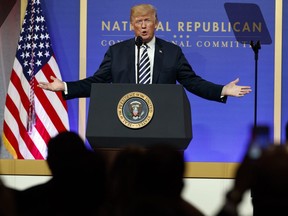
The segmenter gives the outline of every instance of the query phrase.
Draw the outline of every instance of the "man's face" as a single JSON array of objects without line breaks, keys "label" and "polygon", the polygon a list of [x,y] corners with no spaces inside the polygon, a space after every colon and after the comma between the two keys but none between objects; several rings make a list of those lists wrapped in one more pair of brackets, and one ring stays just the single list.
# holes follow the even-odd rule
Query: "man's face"
[{"label": "man's face", "polygon": [[158,22],[157,22],[155,17],[154,14],[149,14],[145,15],[134,17],[131,23],[132,29],[134,30],[135,36],[135,37],[140,36],[143,38],[143,42],[147,43],[152,40],[153,37],[156,29],[158,25]]}]

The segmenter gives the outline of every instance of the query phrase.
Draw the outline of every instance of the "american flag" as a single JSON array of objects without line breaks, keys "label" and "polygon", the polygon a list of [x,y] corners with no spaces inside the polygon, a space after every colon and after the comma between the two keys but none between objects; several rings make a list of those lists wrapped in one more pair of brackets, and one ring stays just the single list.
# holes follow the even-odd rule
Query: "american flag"
[{"label": "american flag", "polygon": [[3,139],[3,143],[14,159],[46,159],[47,155],[47,144],[50,138],[62,131],[69,130],[69,122],[66,102],[64,101],[60,92],[46,91],[37,86],[38,82],[43,81],[50,82],[50,75],[62,79],[61,74],[52,49],[50,38],[46,25],[46,21],[41,8],[40,0],[28,0],[26,11],[21,31],[17,49],[7,93],[4,112]]}]

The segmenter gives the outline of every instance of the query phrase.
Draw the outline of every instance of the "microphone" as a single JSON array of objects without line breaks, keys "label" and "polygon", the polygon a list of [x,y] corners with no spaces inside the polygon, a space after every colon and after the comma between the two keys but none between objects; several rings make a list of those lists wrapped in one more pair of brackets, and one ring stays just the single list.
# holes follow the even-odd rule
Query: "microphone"
[{"label": "microphone", "polygon": [[143,38],[141,36],[137,36],[135,43],[138,48],[142,46],[141,45],[143,44]]},{"label": "microphone", "polygon": [[143,43],[143,38],[141,36],[137,36],[136,41],[135,39],[135,43],[137,47],[137,74],[136,81],[137,79],[137,84],[139,84],[139,75],[140,59],[140,48]]}]

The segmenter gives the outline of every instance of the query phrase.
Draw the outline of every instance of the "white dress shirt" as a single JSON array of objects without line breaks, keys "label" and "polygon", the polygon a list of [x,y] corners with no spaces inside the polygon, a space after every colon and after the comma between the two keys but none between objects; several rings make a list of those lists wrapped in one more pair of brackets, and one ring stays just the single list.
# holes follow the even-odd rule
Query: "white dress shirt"
[{"label": "white dress shirt", "polygon": [[[150,69],[151,75],[151,79],[149,84],[152,84],[153,72],[154,61],[155,45],[155,35],[152,40],[148,43],[147,44],[148,47],[147,50],[150,62]],[[138,48],[135,44],[135,79],[137,84],[138,82],[137,64],[138,60]],[[140,56],[141,56],[144,49],[140,47]]]}]

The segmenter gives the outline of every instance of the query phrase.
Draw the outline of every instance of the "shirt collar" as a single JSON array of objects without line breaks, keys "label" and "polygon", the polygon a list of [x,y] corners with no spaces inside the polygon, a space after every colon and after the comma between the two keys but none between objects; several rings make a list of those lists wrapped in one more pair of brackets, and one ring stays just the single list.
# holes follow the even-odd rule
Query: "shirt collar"
[{"label": "shirt collar", "polygon": [[[156,39],[155,35],[154,35],[151,41],[147,43],[147,45],[150,49],[151,48],[155,47],[155,43]],[[136,41],[136,38],[135,39]]]},{"label": "shirt collar", "polygon": [[151,41],[147,43],[147,45],[150,49],[151,48],[155,47],[155,43],[156,39],[155,36],[154,36]]}]

